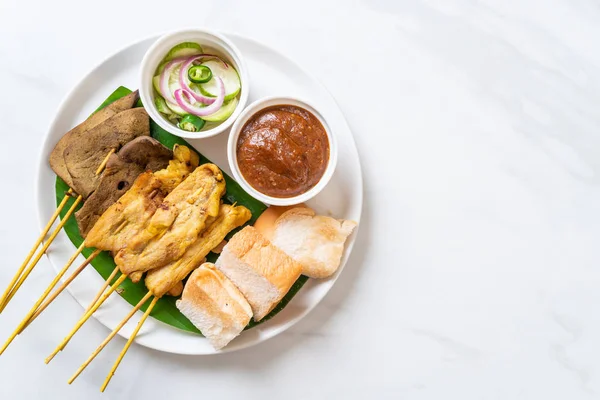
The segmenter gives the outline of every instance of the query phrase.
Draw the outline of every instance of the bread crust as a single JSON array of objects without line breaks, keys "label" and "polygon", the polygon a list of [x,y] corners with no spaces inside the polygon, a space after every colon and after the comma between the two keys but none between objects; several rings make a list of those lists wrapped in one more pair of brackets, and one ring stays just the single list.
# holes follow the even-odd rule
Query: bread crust
[{"label": "bread crust", "polygon": [[231,251],[242,261],[248,264],[257,272],[263,276],[276,287],[283,297],[288,291],[301,274],[302,266],[266,239],[252,226],[247,226],[235,235],[225,247]]},{"label": "bread crust", "polygon": [[252,316],[252,309],[242,294],[228,278],[211,263],[204,263],[190,275],[183,292],[182,298],[177,301],[177,306],[204,335],[217,350],[227,345],[234,338],[239,335],[248,324]]},{"label": "bread crust", "polygon": [[[221,269],[238,287],[248,300],[254,312],[254,319],[258,321],[265,317],[284,297],[301,274],[302,269],[301,265],[267,240],[253,226],[248,226],[235,234],[225,247],[217,263],[217,267]],[[242,268],[249,268],[259,281],[246,280],[241,278],[243,275]],[[261,280],[265,284],[255,285]],[[238,267],[233,266],[237,261]]]}]

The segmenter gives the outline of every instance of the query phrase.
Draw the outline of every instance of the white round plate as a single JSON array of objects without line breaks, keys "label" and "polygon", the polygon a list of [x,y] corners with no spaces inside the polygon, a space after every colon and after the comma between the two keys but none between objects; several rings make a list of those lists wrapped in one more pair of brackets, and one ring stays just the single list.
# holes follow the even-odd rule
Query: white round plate
[{"label": "white round plate", "polygon": [[[319,213],[360,222],[362,203],[362,178],[358,155],[352,135],[342,113],[328,91],[311,75],[284,55],[260,43],[238,35],[228,34],[229,38],[238,46],[247,62],[251,83],[250,102],[266,96],[295,96],[309,100],[323,114],[337,138],[339,148],[337,169],[328,186],[307,204]],[[87,118],[109,94],[122,85],[134,90],[138,84],[139,66],[145,52],[158,37],[151,37],[126,47],[106,59],[89,73],[67,96],[61,105],[46,137],[41,156],[37,185],[37,203],[41,230],[56,208],[54,191],[55,175],[47,163],[49,154],[61,136],[71,128]],[[341,266],[334,277],[326,280],[309,280],[283,311],[270,320],[243,333],[220,352],[226,352],[240,349],[262,342],[278,334],[296,323],[321,301],[333,285],[347,260],[356,236],[356,231],[347,242]],[[174,328],[149,317],[135,340],[138,344],[162,351],[181,354],[210,354],[217,353],[203,337]],[[87,268],[67,289],[82,307],[87,307],[103,283],[103,278],[92,268]],[[199,151],[230,175],[226,154],[228,131],[212,138],[189,140]],[[119,296],[113,295],[93,316],[107,327],[112,330],[131,309],[131,305]],[[56,271],[63,266],[75,249],[65,233],[60,232],[47,255]],[[118,334],[128,339],[140,316],[130,321]],[[65,333],[71,328],[65,325]],[[72,269],[80,263],[75,262]]]}]

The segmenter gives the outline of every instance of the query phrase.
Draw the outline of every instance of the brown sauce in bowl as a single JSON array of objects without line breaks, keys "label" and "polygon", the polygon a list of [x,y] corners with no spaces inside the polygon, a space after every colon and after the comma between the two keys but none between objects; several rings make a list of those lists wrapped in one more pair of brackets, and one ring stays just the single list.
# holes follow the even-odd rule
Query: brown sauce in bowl
[{"label": "brown sauce in bowl", "polygon": [[328,165],[330,148],[328,138],[325,129],[319,120],[310,112],[300,107],[289,105],[267,107],[253,115],[243,127],[237,142],[236,152],[238,165],[243,176],[250,185],[263,194],[273,197],[286,198],[296,196],[306,192],[317,184],[323,175]]}]

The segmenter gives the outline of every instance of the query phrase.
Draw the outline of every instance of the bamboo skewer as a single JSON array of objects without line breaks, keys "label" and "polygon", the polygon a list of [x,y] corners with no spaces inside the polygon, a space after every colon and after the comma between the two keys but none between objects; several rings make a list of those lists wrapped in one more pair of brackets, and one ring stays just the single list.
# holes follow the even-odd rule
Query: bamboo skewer
[{"label": "bamboo skewer", "polygon": [[97,169],[95,173],[95,175],[99,175],[104,169],[111,155],[115,153],[116,151],[115,147],[114,149],[113,147],[105,157]]},{"label": "bamboo skewer", "polygon": [[152,295],[149,291],[138,303],[124,319],[115,328],[92,354],[79,368],[75,373],[69,380],[68,383],[71,384],[95,358],[103,349],[116,335],[122,328],[133,316],[141,307]]},{"label": "bamboo skewer", "polygon": [[71,331],[53,352],[47,359],[46,357],[45,363],[48,364],[59,352],[63,350],[70,340],[76,333],[81,327],[92,315],[116,289],[127,277],[127,275],[123,274],[117,280],[98,300],[84,315],[77,323]]},{"label": "bamboo skewer", "polygon": [[2,304],[0,304],[0,312],[2,312],[19,289],[37,264],[46,251],[53,241],[55,237],[59,234],[61,230],[75,210],[76,207],[82,199],[82,196],[78,196],[76,200],[60,222],[48,240],[41,249],[36,256],[32,264],[31,263],[21,276],[18,281],[12,289],[10,293]]},{"label": "bamboo skewer", "polygon": [[106,289],[111,283],[119,271],[119,267],[115,267],[115,268],[111,274],[106,280],[101,288],[98,292],[95,297],[89,305],[84,314],[86,313],[92,308],[102,295]]},{"label": "bamboo skewer", "polygon": [[12,342],[17,335],[23,330],[29,320],[35,312],[40,305],[48,295],[52,289],[59,281],[62,277],[65,274],[76,258],[83,250],[84,245],[83,243],[71,257],[67,263],[55,277],[51,283],[48,287],[40,297],[26,316],[7,340],[0,350],[0,355],[4,354],[3,353]]},{"label": "bamboo skewer", "polygon": [[50,230],[53,224],[66,204],[69,198],[69,195],[73,193],[71,188],[63,198],[61,202],[51,217],[49,221],[36,241],[34,245],[21,265],[10,282],[7,288],[0,298],[0,313],[3,309],[2,305],[6,300],[15,284],[20,277],[23,272],[31,259],[47,234]]},{"label": "bamboo skewer", "polygon": [[[35,312],[29,319],[19,332],[19,334],[31,324],[50,304],[78,275],[82,272],[101,251],[99,250],[95,250],[71,275],[61,286],[54,291],[52,295],[48,298],[39,306]],[[91,305],[96,302],[99,296],[94,299]]]},{"label": "bamboo skewer", "polygon": [[159,297],[154,297],[154,298],[143,315],[139,322],[134,331],[126,343],[120,354],[114,364],[104,382],[101,388],[101,392],[104,392],[116,370],[121,362],[136,336],[149,315],[159,299]]},{"label": "bamboo skewer", "polygon": [[[35,258],[32,264],[26,270],[25,267],[29,262],[35,251],[53,224],[68,201],[68,196],[65,196],[54,213],[30,252],[10,283],[0,299],[0,313],[2,312],[27,278],[60,231],[74,212],[76,207],[84,198],[79,195],[57,227]],[[108,153],[95,171],[95,175],[99,175],[104,169],[111,155],[115,153],[117,149],[113,148]],[[70,188],[66,195],[72,195],[74,191]]]}]

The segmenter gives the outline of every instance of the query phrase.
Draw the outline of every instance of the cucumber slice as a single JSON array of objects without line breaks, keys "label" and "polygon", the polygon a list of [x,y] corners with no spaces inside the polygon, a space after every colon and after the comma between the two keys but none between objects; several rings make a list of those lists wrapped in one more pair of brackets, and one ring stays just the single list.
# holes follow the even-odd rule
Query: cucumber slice
[{"label": "cucumber slice", "polygon": [[167,102],[166,103],[167,107],[174,113],[180,116],[186,115],[188,113],[177,105]]},{"label": "cucumber slice", "polygon": [[224,121],[232,115],[237,106],[239,102],[239,98],[235,98],[230,101],[222,106],[218,111],[210,115],[203,117],[204,121],[216,122],[220,122]]},{"label": "cucumber slice", "polygon": [[237,71],[229,64],[226,65],[230,66],[226,69],[220,61],[210,60],[201,64],[210,68],[213,74],[213,79],[212,79],[206,83],[198,84],[199,91],[206,96],[215,97],[217,96],[217,85],[214,77],[219,77],[222,79],[225,86],[225,101],[231,100],[237,96],[241,89],[241,82]]},{"label": "cucumber slice", "polygon": [[159,112],[168,116],[172,114],[172,112],[168,107],[165,100],[160,95],[156,95],[154,100],[155,104],[156,107]]},{"label": "cucumber slice", "polygon": [[160,90],[160,75],[156,75],[158,76],[154,76],[152,82],[153,82],[153,86],[156,92],[157,92],[162,96],[164,97]]},{"label": "cucumber slice", "polygon": [[177,45],[170,50],[165,57],[163,61],[168,61],[178,57],[186,57],[194,55],[203,53],[203,49],[198,43],[190,42],[185,42]]}]

